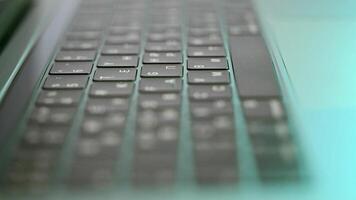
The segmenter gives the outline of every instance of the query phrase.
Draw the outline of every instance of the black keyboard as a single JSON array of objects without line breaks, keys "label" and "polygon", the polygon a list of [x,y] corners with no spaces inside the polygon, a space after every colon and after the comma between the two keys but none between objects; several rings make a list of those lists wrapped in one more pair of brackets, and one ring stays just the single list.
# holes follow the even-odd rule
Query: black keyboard
[{"label": "black keyboard", "polygon": [[[153,0],[142,1],[124,0],[83,0],[66,32],[37,92],[35,104],[29,107],[31,114],[27,121],[27,125],[7,168],[3,183],[11,187],[44,190],[49,186],[60,183],[71,187],[94,186],[105,186],[124,181],[134,184],[169,184],[185,178],[201,183],[236,183],[245,176],[239,173],[240,164],[239,153],[238,138],[245,133],[239,132],[241,124],[245,127],[253,153],[259,177],[263,180],[291,178],[297,177],[298,163],[296,152],[275,70],[260,31],[251,1]],[[190,162],[185,153],[192,155],[193,177],[179,177],[179,158],[183,153],[183,161]]]}]

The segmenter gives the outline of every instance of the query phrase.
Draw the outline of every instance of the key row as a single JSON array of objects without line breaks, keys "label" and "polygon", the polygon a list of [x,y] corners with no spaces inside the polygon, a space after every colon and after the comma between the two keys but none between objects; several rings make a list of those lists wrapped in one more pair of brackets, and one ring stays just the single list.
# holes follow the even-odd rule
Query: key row
[{"label": "key row", "polygon": [[[93,66],[91,62],[55,62],[52,67],[49,73],[53,75],[90,74],[92,70]],[[153,64],[151,65],[143,65],[142,70],[144,71],[140,74],[144,77],[176,77],[182,75],[182,66],[174,64],[169,65],[159,64]],[[189,58],[187,62],[187,68],[190,70],[223,70],[228,69],[226,58],[213,57],[215,58]],[[124,65],[121,61],[126,59],[127,60],[133,59],[137,60],[139,58],[124,58],[120,57],[117,59],[108,59],[105,63],[103,60],[99,61],[98,67],[102,69],[102,66],[111,67],[116,66],[122,66],[120,70],[116,70],[116,71],[129,72],[134,72],[134,70],[123,68],[129,66],[129,64]],[[114,69],[106,69],[108,70],[98,69],[104,71],[115,71]]]}]

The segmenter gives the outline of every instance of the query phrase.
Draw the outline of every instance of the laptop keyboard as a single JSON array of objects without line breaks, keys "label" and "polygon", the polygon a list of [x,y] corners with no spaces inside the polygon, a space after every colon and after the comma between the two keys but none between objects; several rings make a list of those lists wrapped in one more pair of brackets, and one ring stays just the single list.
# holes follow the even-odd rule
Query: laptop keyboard
[{"label": "laptop keyboard", "polygon": [[[21,140],[9,164],[4,183],[9,186],[43,189],[52,184],[58,167],[64,162],[68,163],[61,182],[70,186],[106,186],[114,183],[118,174],[122,173],[120,166],[130,166],[129,175],[122,175],[134,184],[174,183],[179,177],[177,166],[182,149],[182,137],[190,138],[193,172],[191,179],[199,183],[235,183],[244,175],[239,173],[238,140],[237,124],[241,109],[259,176],[262,180],[297,177],[297,165],[296,148],[292,139],[272,62],[260,33],[250,1],[152,0],[143,1],[121,0],[108,0],[102,1],[86,0],[81,3],[43,79]],[[235,82],[237,86],[238,102],[234,104]],[[121,159],[122,154],[132,154],[130,159]],[[70,154],[69,158],[63,159],[63,154]]]}]

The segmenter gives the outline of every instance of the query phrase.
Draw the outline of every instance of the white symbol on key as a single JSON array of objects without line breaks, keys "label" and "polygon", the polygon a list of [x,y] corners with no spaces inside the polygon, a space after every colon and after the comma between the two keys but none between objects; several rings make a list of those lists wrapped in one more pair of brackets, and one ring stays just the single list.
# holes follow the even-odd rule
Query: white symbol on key
[{"label": "white symbol on key", "polygon": [[152,57],[158,57],[161,56],[157,53],[149,53],[149,56]]},{"label": "white symbol on key", "polygon": [[168,70],[171,69],[176,69],[176,66],[171,66],[170,65],[166,66],[167,71]]},{"label": "white symbol on key", "polygon": [[176,83],[176,80],[174,79],[168,79],[164,81],[165,83],[174,84]]},{"label": "white symbol on key", "polygon": [[222,72],[212,72],[212,76],[214,77],[218,76],[222,76]]},{"label": "white symbol on key", "polygon": [[116,86],[116,88],[125,88],[129,85],[126,83],[117,83]]},{"label": "white symbol on key", "polygon": [[132,60],[132,57],[130,56],[124,56],[123,55],[122,60]]}]

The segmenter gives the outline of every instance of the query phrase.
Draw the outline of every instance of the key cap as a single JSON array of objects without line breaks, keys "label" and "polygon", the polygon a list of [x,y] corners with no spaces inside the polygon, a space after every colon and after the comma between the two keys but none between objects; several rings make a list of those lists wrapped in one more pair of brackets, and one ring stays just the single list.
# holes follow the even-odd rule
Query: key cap
[{"label": "key cap", "polygon": [[166,185],[170,183],[174,182],[176,161],[176,156],[170,155],[160,155],[155,154],[147,156],[136,155],[134,159],[133,170],[133,176],[132,178],[134,183],[140,185],[164,184]]},{"label": "key cap", "polygon": [[196,175],[197,181],[201,184],[208,184],[225,183],[229,183],[236,182],[237,180],[237,175],[236,166],[232,165],[234,166],[210,166],[200,167],[196,169]]},{"label": "key cap", "polygon": [[189,71],[188,74],[188,83],[191,84],[227,84],[230,82],[229,75],[228,71]]},{"label": "key cap", "polygon": [[[97,134],[92,134],[90,137],[90,133],[81,134],[81,137],[78,139],[76,153],[75,151],[76,162],[80,162],[103,163],[109,163],[113,164],[117,158],[120,149],[121,143],[121,135],[116,132],[110,131],[104,131]],[[123,128],[120,126],[115,126],[112,128]],[[102,119],[97,119],[93,121],[102,121]],[[106,118],[110,120],[114,118],[112,118]],[[106,126],[104,121],[104,127]]]},{"label": "key cap", "polygon": [[133,87],[134,87],[133,83],[125,82],[114,83],[110,83],[94,82],[91,87],[90,91],[90,95],[96,97],[126,97],[130,96],[133,92]]},{"label": "key cap", "polygon": [[60,107],[46,107],[42,106],[40,107],[36,107],[33,111],[30,117],[30,121],[39,124],[66,124],[70,123],[73,118],[76,111],[76,109],[74,108],[64,107],[58,108]]},{"label": "key cap", "polygon": [[66,181],[70,188],[88,189],[89,188],[104,188],[109,186],[112,184],[114,175],[114,163],[110,162],[91,162],[75,162],[72,167],[70,174]]},{"label": "key cap", "polygon": [[164,155],[164,150],[162,153],[158,154],[153,154],[143,153],[137,154],[134,158],[134,170],[144,170],[168,168],[175,168],[176,160],[176,156],[169,154],[171,153],[165,154]]},{"label": "key cap", "polygon": [[128,56],[102,56],[99,58],[98,65],[96,66],[101,67],[137,67],[138,63],[138,57],[136,56],[126,55]]},{"label": "key cap", "polygon": [[[227,142],[220,142],[215,144],[212,142],[204,142],[204,145],[210,145],[210,149],[207,148],[203,150],[199,148],[196,148],[194,154],[195,152],[195,163],[198,168],[203,168],[209,166],[216,166],[214,167],[221,166],[237,166],[235,165],[236,159],[236,149],[234,143],[229,141],[225,141]],[[220,147],[221,149],[217,148],[218,145],[222,145],[231,146],[226,149]]]},{"label": "key cap", "polygon": [[107,44],[111,44],[115,45],[122,44],[139,44],[141,40],[141,38],[139,34],[135,33],[130,33],[126,35],[115,35],[108,36],[107,40],[106,41]]},{"label": "key cap", "polygon": [[111,26],[109,30],[109,33],[112,35],[126,35],[131,32],[132,33],[138,33],[136,34],[140,33],[140,27],[136,27],[120,26]]},{"label": "key cap", "polygon": [[57,55],[55,60],[58,61],[92,61],[95,59],[96,55],[96,51],[60,51]]},{"label": "key cap", "polygon": [[103,20],[97,20],[93,18],[89,18],[89,19],[77,22],[72,26],[71,31],[100,31],[104,29],[105,23],[104,24]]},{"label": "key cap", "polygon": [[52,75],[48,76],[43,87],[45,89],[81,89],[85,88],[86,84],[87,84],[88,76],[84,75]]},{"label": "key cap", "polygon": [[163,42],[169,40],[180,40],[181,38],[181,37],[180,33],[177,33],[173,32],[171,33],[151,33],[147,36],[148,40],[148,41],[153,42]]},{"label": "key cap", "polygon": [[[120,112],[118,110],[114,111],[110,111],[106,113],[101,114],[89,115],[85,116],[82,126],[82,131],[81,138],[90,138],[95,139],[100,141],[102,139],[107,139],[106,137],[102,138],[104,134],[114,135],[120,137],[121,137],[123,131],[126,123],[126,113]],[[118,145],[117,143],[122,141],[114,141],[116,142],[112,145]],[[109,144],[107,145],[110,145],[110,141],[102,141]],[[112,139],[116,139],[118,138],[114,138]]]},{"label": "key cap", "polygon": [[[234,116],[230,113],[226,114],[216,114],[209,117],[208,116],[204,117],[198,116],[200,117],[193,118],[194,122],[192,125],[192,132],[194,140],[197,144],[197,148],[208,148],[206,149],[210,150],[207,146],[203,146],[207,144],[200,144],[206,142],[213,146],[210,148],[223,149],[228,148],[228,150],[233,150],[234,146],[235,146],[234,141]],[[199,147],[199,145],[202,145],[202,147]],[[224,146],[219,146],[221,144]]]},{"label": "key cap", "polygon": [[226,58],[216,57],[218,58],[189,58],[187,62],[188,68],[189,69],[195,70],[216,69],[222,70],[224,69],[228,69]]},{"label": "key cap", "polygon": [[90,74],[92,67],[92,63],[90,62],[55,62],[50,72],[50,74]]},{"label": "key cap", "polygon": [[20,144],[22,148],[41,149],[54,149],[59,148],[64,144],[66,136],[67,136],[68,132],[68,127],[64,126],[55,126],[51,125],[53,126],[49,126],[37,127],[38,126],[30,127],[32,126],[27,127],[23,138]]},{"label": "key cap", "polygon": [[232,36],[243,36],[254,35],[258,35],[259,33],[259,28],[257,26],[251,25],[233,25],[229,27],[229,34]]},{"label": "key cap", "polygon": [[71,106],[76,105],[79,103],[82,92],[77,90],[67,91],[50,91],[42,90],[38,98],[36,103],[39,105],[48,106]]},{"label": "key cap", "polygon": [[170,52],[162,53],[152,52],[150,53],[146,53],[144,54],[143,63],[148,64],[181,64],[182,62],[182,57],[181,53]]},{"label": "key cap", "polygon": [[226,100],[220,99],[222,100],[217,100],[210,102],[191,102],[190,105],[190,110],[193,118],[201,119],[205,119],[212,118],[217,115],[223,115],[221,114],[228,115],[232,115],[233,113],[233,108],[230,100]]},{"label": "key cap", "polygon": [[231,88],[227,85],[211,85],[207,86],[203,85],[200,86],[196,85],[191,85],[193,86],[189,86],[189,97],[193,100],[209,100],[224,99],[231,98],[232,94],[231,93]]},{"label": "key cap", "polygon": [[281,119],[285,117],[284,110],[280,101],[276,99],[268,100],[261,100],[249,99],[243,101],[243,106],[245,115],[247,119],[259,119],[272,120],[276,120]]},{"label": "key cap", "polygon": [[201,37],[208,36],[208,35],[213,33],[215,34],[219,32],[219,29],[215,28],[190,28],[189,31],[189,35],[196,37]]},{"label": "key cap", "polygon": [[178,142],[177,142],[179,130],[175,127],[169,127],[171,128],[166,128],[168,132],[162,132],[162,129],[158,132],[156,134],[152,132],[141,132],[139,131],[135,139],[136,141],[135,151],[136,155],[143,154],[149,154],[154,155],[161,154],[164,152],[165,155],[170,154],[173,156],[176,154],[177,150],[177,146]]},{"label": "key cap", "polygon": [[298,165],[295,146],[292,144],[284,144],[284,145],[268,147],[264,146],[254,146],[255,150],[255,154],[256,162],[259,173],[261,179],[265,181],[270,180],[290,179],[298,177]]},{"label": "key cap", "polygon": [[87,103],[86,110],[88,114],[97,115],[102,115],[107,114],[113,112],[124,112],[128,111],[129,107],[129,100],[125,98],[89,98],[88,102]]},{"label": "key cap", "polygon": [[207,37],[193,37],[189,38],[188,45],[193,46],[218,46],[223,45],[223,42],[221,37],[217,34],[212,34],[211,36]]},{"label": "key cap", "polygon": [[178,107],[180,106],[181,98],[179,94],[173,93],[164,93],[162,94],[140,94],[139,99],[139,104],[140,108],[145,109],[155,109],[169,107]]},{"label": "key cap", "polygon": [[154,92],[152,93],[159,92],[180,92],[180,91],[182,87],[182,81],[181,79],[173,78],[169,79],[165,78],[155,79],[144,78],[140,80],[139,88],[140,92]]},{"label": "key cap", "polygon": [[261,98],[276,97],[280,96],[280,93],[274,72],[274,67],[272,63],[271,59],[263,40],[260,36],[242,36],[238,37],[230,37],[231,47],[231,52],[233,63],[234,68],[236,76],[235,77],[240,97],[245,98]]},{"label": "key cap", "polygon": [[144,65],[142,68],[141,73],[141,77],[181,77],[182,75],[182,66],[180,65]]},{"label": "key cap", "polygon": [[111,68],[109,69],[97,69],[94,76],[94,81],[131,81],[135,80],[136,76],[136,69],[128,68],[123,68],[115,69]]},{"label": "key cap", "polygon": [[188,57],[224,57],[226,56],[224,47],[222,46],[209,46],[207,47],[188,47]]},{"label": "key cap", "polygon": [[150,52],[177,52],[181,51],[181,47],[180,42],[176,41],[169,41],[167,42],[159,42],[161,43],[155,42],[156,43],[151,42],[146,44],[145,49],[146,51]]},{"label": "key cap", "polygon": [[92,31],[79,31],[77,32],[70,32],[66,34],[68,40],[95,40],[99,39],[101,34],[100,32]]},{"label": "key cap", "polygon": [[251,138],[252,141],[261,140],[265,143],[270,141],[270,139],[265,139],[268,138],[277,138],[279,142],[277,143],[280,143],[284,141],[289,141],[291,140],[290,135],[290,128],[288,127],[288,123],[284,120],[276,121],[260,120],[256,119],[254,120],[249,120],[247,121],[247,125],[248,133]]},{"label": "key cap", "polygon": [[135,55],[139,54],[140,50],[140,46],[138,45],[124,44],[126,45],[105,45],[101,53],[103,54],[101,55]]},{"label": "key cap", "polygon": [[99,42],[95,40],[93,41],[83,41],[77,40],[79,41],[72,40],[68,40],[70,41],[66,41],[62,47],[62,49],[67,50],[94,50],[98,48],[99,46]]}]

